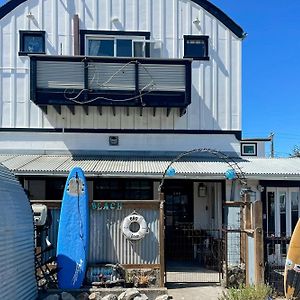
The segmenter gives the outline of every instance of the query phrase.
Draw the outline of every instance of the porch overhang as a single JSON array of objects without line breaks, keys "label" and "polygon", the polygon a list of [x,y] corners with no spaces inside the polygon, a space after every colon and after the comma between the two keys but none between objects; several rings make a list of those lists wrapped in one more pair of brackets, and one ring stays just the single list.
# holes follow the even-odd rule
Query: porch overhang
[{"label": "porch overhang", "polygon": [[[90,156],[65,154],[57,155],[41,154],[0,154],[0,162],[18,176],[66,176],[73,167],[78,166],[83,169],[87,177],[144,177],[156,179],[161,179],[164,172],[173,157],[158,155],[149,156],[129,155],[110,155],[112,156],[94,155]],[[280,159],[260,158],[236,158],[234,159],[239,165],[247,179],[260,180],[287,180],[300,181],[300,158],[284,158]],[[177,173],[171,179],[217,180],[225,180],[224,174],[229,167],[228,164],[220,159],[198,156],[193,157],[187,157],[174,163],[173,166]]]}]

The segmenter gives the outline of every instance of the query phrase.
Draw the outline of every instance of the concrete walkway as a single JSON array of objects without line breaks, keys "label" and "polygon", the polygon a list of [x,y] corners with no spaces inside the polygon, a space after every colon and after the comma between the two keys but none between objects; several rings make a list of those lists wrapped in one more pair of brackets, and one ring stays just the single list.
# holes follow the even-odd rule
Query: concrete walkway
[{"label": "concrete walkway", "polygon": [[222,295],[222,291],[225,289],[218,284],[214,285],[210,283],[211,284],[200,284],[202,285],[197,284],[191,285],[193,284],[184,285],[186,284],[180,284],[174,283],[167,286],[168,290],[168,294],[173,297],[174,300],[218,300],[218,297]]}]

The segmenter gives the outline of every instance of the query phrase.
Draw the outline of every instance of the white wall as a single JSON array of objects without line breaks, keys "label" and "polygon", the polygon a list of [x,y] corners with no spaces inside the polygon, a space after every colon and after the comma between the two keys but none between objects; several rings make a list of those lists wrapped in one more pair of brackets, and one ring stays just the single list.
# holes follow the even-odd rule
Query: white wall
[{"label": "white wall", "polygon": [[[227,135],[217,134],[212,136],[208,134],[199,136],[198,135],[176,134],[114,134],[92,133],[45,133],[1,132],[0,137],[0,150],[5,151],[9,151],[28,150],[36,152],[41,151],[47,152],[56,151],[69,151],[74,150],[97,151],[105,150],[120,151],[186,151],[198,148],[209,148],[225,152],[239,152],[239,144],[234,135]],[[109,136],[119,136],[119,146],[109,146]]]},{"label": "white wall", "polygon": [[[65,0],[29,0],[19,6],[0,21],[0,121],[1,127],[17,128],[53,128],[57,127],[76,128],[157,129],[236,130],[241,130],[241,41],[220,22],[214,17],[193,2],[184,0],[77,0],[73,1]],[[95,108],[91,108],[87,117],[81,107],[77,107],[74,117],[64,106],[60,115],[52,108],[48,108],[48,114],[44,114],[41,109],[31,102],[29,98],[29,57],[18,56],[19,46],[19,30],[46,30],[46,46],[47,54],[52,55],[60,54],[61,50],[63,55],[73,55],[73,26],[72,19],[74,14],[78,14],[80,19],[80,29],[105,30],[150,31],[152,39],[156,40],[161,47],[162,58],[183,58],[183,34],[209,35],[209,61],[193,61],[192,66],[192,102],[184,116],[180,117],[177,110],[172,110],[170,116],[166,117],[165,109],[158,109],[154,117],[151,109],[146,109],[142,117],[139,113],[139,109],[131,108],[129,117],[123,108],[116,108],[116,117],[110,108],[104,108],[102,117]],[[119,18],[120,22],[116,24],[110,21],[115,16]],[[197,16],[201,23],[197,26],[192,22]],[[34,16],[33,21],[26,17],[29,12]]]}]

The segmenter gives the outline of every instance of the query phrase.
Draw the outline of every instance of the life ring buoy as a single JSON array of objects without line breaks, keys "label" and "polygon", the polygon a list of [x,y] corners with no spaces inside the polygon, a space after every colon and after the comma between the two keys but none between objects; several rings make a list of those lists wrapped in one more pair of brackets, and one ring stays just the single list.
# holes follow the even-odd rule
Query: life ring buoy
[{"label": "life ring buoy", "polygon": [[[146,222],[143,216],[136,213],[133,213],[124,218],[124,219],[122,223],[122,231],[126,238],[130,240],[138,240],[143,239],[148,232],[148,227]],[[138,227],[139,226],[137,231],[133,231],[131,228],[132,224],[136,223]]]}]

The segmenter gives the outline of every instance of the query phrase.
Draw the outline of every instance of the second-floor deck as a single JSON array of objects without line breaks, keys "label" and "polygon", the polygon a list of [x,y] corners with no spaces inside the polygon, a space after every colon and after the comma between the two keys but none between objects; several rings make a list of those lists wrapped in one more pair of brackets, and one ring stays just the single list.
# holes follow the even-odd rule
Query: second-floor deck
[{"label": "second-floor deck", "polygon": [[191,102],[191,61],[184,59],[170,59],[166,60],[141,58],[121,58],[73,56],[62,56],[34,55],[30,57],[30,84],[31,100],[39,106],[52,105],[66,105],[70,106],[77,105],[102,106],[159,107],[171,107],[186,108]]}]

